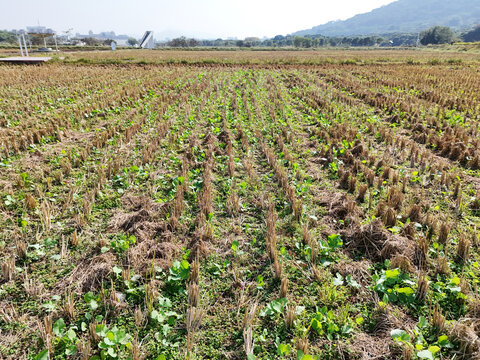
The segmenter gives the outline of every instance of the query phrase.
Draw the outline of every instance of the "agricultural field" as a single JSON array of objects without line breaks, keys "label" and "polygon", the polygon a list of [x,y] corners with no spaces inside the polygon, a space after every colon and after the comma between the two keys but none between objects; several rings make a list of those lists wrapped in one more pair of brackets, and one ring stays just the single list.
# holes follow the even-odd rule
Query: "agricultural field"
[{"label": "agricultural field", "polygon": [[0,359],[232,359],[480,359],[479,235],[480,215],[480,71],[478,57],[471,54],[411,51],[243,52],[118,51],[66,54],[52,63],[39,66],[0,66]]}]

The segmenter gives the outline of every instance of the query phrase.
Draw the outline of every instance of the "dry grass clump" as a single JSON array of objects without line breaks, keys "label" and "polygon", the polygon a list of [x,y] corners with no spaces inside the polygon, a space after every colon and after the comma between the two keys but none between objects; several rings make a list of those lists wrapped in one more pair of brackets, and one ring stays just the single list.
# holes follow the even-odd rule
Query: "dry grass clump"
[{"label": "dry grass clump", "polygon": [[254,320],[256,315],[258,303],[253,303],[251,307],[245,309],[245,313],[244,315],[242,327],[243,327],[244,349],[246,356],[253,355],[254,347],[253,331],[252,331]]},{"label": "dry grass clump", "polygon": [[411,222],[420,222],[422,221],[421,212],[421,206],[417,204],[412,204],[410,208],[407,213],[406,218],[411,220]]},{"label": "dry grass clump", "polygon": [[281,285],[280,289],[279,298],[286,298],[287,296],[288,290],[288,286],[289,282],[288,278],[284,277],[281,280]]},{"label": "dry grass clump", "polygon": [[276,259],[277,248],[276,250],[277,243],[276,230],[275,230],[277,218],[273,201],[270,201],[268,207],[266,223],[267,223],[266,242],[267,252],[271,260]]},{"label": "dry grass clump", "polygon": [[417,279],[417,289],[416,298],[421,301],[425,301],[428,292],[429,286],[428,281],[424,275],[423,273],[420,273]]},{"label": "dry grass clump", "polygon": [[51,227],[51,217],[52,219],[51,209],[49,203],[45,200],[40,206],[40,216],[43,227],[44,232],[48,233],[50,231]]},{"label": "dry grass clump", "polygon": [[444,256],[438,255],[437,260],[436,273],[441,275],[448,276],[450,273],[450,268],[446,256]]},{"label": "dry grass clump", "polygon": [[37,326],[39,330],[41,338],[44,344],[45,344],[49,354],[53,355],[54,351],[53,346],[54,333],[53,335],[53,320],[51,315],[43,317],[43,321],[37,320]]},{"label": "dry grass clump", "polygon": [[445,222],[442,222],[440,226],[439,232],[438,241],[440,244],[445,245],[447,244],[448,237],[450,232],[450,228],[451,228],[449,224]]},{"label": "dry grass clump", "polygon": [[478,325],[477,321],[472,322],[472,320],[463,320],[455,323],[451,329],[449,329],[449,336],[460,345],[459,351],[457,353],[460,359],[465,359],[480,360],[480,339],[478,335]]},{"label": "dry grass clump", "polygon": [[467,237],[466,235],[462,234],[461,233],[460,238],[457,247],[457,260],[463,263],[467,261],[469,257],[469,254],[471,246],[471,242]]},{"label": "dry grass clump", "polygon": [[66,318],[72,321],[75,319],[75,309],[74,294],[73,292],[66,290],[64,296],[62,306],[62,312]]},{"label": "dry grass clump", "polygon": [[228,214],[231,216],[237,215],[240,211],[240,198],[236,192],[237,191],[231,191],[227,200],[227,202],[226,206]]},{"label": "dry grass clump", "polygon": [[357,201],[361,203],[363,203],[365,200],[365,196],[368,189],[368,185],[364,184],[363,184],[359,186],[358,191]]},{"label": "dry grass clump", "polygon": [[33,195],[29,194],[27,194],[25,198],[25,204],[28,210],[32,210],[36,209],[37,205],[37,201]]},{"label": "dry grass clump", "polygon": [[79,244],[79,240],[76,228],[72,234],[72,237],[71,242],[72,246],[77,247],[78,247]]},{"label": "dry grass clump", "polygon": [[26,293],[30,296],[36,298],[40,297],[43,293],[45,289],[43,283],[35,281],[34,279],[29,279],[27,273],[25,273],[24,284],[24,288]]},{"label": "dry grass clump", "polygon": [[79,263],[69,276],[60,281],[54,289],[54,293],[62,293],[65,288],[70,288],[74,292],[85,293],[89,291],[97,291],[102,285],[103,281],[112,271],[113,266],[116,262],[116,259],[114,255],[110,253],[106,253],[92,257],[87,254]]},{"label": "dry grass clump", "polygon": [[192,355],[192,351],[194,342],[194,338],[195,332],[197,332],[200,327],[202,319],[205,315],[205,311],[202,309],[194,307],[190,307],[187,311],[186,318],[186,328],[187,332],[186,349],[186,359],[190,359]]},{"label": "dry grass clump", "polygon": [[283,270],[283,266],[281,261],[278,260],[278,256],[276,251],[274,254],[273,263],[274,277],[278,280],[282,279]]},{"label": "dry grass clump", "polygon": [[428,263],[429,242],[427,238],[422,236],[418,238],[417,243],[415,249],[414,258],[414,262],[417,266],[417,267],[421,269],[425,269]]},{"label": "dry grass clump", "polygon": [[339,184],[340,188],[345,189],[345,190],[349,189],[349,182],[351,177],[353,176],[351,172],[349,171],[345,171],[341,169],[339,171]]},{"label": "dry grass clump", "polygon": [[188,304],[192,307],[198,307],[199,303],[199,289],[198,284],[194,283],[195,282],[191,282],[187,285]]},{"label": "dry grass clump", "polygon": [[138,337],[137,334],[132,342],[132,343],[130,351],[132,356],[132,360],[143,360],[145,359],[147,355],[142,348],[142,343],[138,341]]},{"label": "dry grass clump", "polygon": [[388,203],[387,201],[388,206],[396,210],[400,210],[403,204],[404,200],[404,196],[401,190],[400,190],[395,187],[391,187],[388,193]]},{"label": "dry grass clump", "polygon": [[443,332],[445,328],[445,321],[446,321],[445,317],[442,313],[440,306],[437,303],[434,308],[433,313],[431,317],[431,323],[436,332],[439,334]]},{"label": "dry grass clump", "polygon": [[377,220],[363,226],[359,229],[352,230],[352,232],[346,236],[346,249],[353,252],[359,251],[366,254],[367,257],[371,259],[380,259],[380,254],[388,238],[380,222]]},{"label": "dry grass clump", "polygon": [[393,227],[396,225],[397,221],[397,212],[392,208],[388,208],[383,217],[383,221],[386,227]]},{"label": "dry grass clump", "polygon": [[285,315],[285,325],[287,329],[289,329],[293,328],[296,316],[296,310],[294,306],[288,306]]},{"label": "dry grass clump", "polygon": [[307,335],[304,336],[296,339],[296,346],[297,350],[301,351],[305,354],[307,354],[310,347],[310,343]]},{"label": "dry grass clump", "polygon": [[22,239],[18,239],[18,237],[15,241],[15,250],[16,254],[20,259],[24,259],[26,257],[27,253],[27,243]]},{"label": "dry grass clump", "polygon": [[398,253],[394,255],[394,256],[391,260],[391,267],[394,268],[400,268],[403,273],[412,273],[414,272],[414,268],[409,258],[408,259],[405,255]]},{"label": "dry grass clump", "polygon": [[147,319],[146,314],[140,307],[137,307],[135,310],[134,315],[135,323],[137,327],[138,328],[142,328],[145,324]]},{"label": "dry grass clump", "polygon": [[11,257],[5,260],[4,261],[1,266],[2,276],[3,280],[7,282],[13,280],[15,277],[15,259],[12,255]]}]

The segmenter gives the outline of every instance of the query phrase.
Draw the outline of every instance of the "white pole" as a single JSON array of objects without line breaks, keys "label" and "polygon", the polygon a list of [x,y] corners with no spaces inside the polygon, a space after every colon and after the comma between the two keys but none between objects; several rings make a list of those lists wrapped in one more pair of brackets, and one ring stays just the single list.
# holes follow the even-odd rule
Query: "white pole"
[{"label": "white pole", "polygon": [[24,43],[26,56],[29,57],[29,55],[27,45],[24,34],[22,34],[23,41]]},{"label": "white pole", "polygon": [[22,36],[18,35],[18,39],[21,55],[23,57],[24,57],[23,48],[23,46],[21,42],[21,37]]},{"label": "white pole", "polygon": [[58,51],[58,47],[57,42],[56,35],[54,35],[55,45],[57,53]]}]

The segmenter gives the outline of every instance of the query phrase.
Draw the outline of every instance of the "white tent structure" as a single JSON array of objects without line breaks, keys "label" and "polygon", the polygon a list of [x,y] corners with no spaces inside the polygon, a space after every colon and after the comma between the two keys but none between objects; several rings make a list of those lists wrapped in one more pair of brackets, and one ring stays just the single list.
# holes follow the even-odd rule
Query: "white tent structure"
[{"label": "white tent structure", "polygon": [[46,39],[50,37],[53,37],[55,42],[55,51],[59,52],[58,51],[58,47],[57,43],[56,34],[54,30],[45,28],[46,27],[40,26],[36,26],[32,27],[27,27],[27,33],[29,37],[33,37],[41,39],[43,39],[44,44],[44,48],[40,48],[36,51],[43,52],[47,52],[52,51],[51,49],[47,47]]},{"label": "white tent structure", "polygon": [[153,49],[155,45],[154,42],[153,35],[153,31],[146,31],[141,40],[140,43],[139,47],[143,49]]}]

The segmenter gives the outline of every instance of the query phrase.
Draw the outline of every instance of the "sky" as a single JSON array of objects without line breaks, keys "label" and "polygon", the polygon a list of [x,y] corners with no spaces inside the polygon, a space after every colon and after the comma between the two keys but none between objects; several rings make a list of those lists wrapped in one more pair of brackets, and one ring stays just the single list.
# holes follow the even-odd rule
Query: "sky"
[{"label": "sky", "polygon": [[333,20],[346,19],[357,14],[367,12],[395,0],[218,0],[44,0],[0,0],[0,29],[21,29],[39,24],[55,30],[59,34],[73,28],[72,33],[88,33],[89,29],[96,33],[103,31],[114,31],[118,34],[126,34],[139,37],[147,30],[154,30],[156,39],[171,38],[182,35],[199,38],[219,38],[272,37],[276,35],[286,35],[293,32],[310,28]]}]

